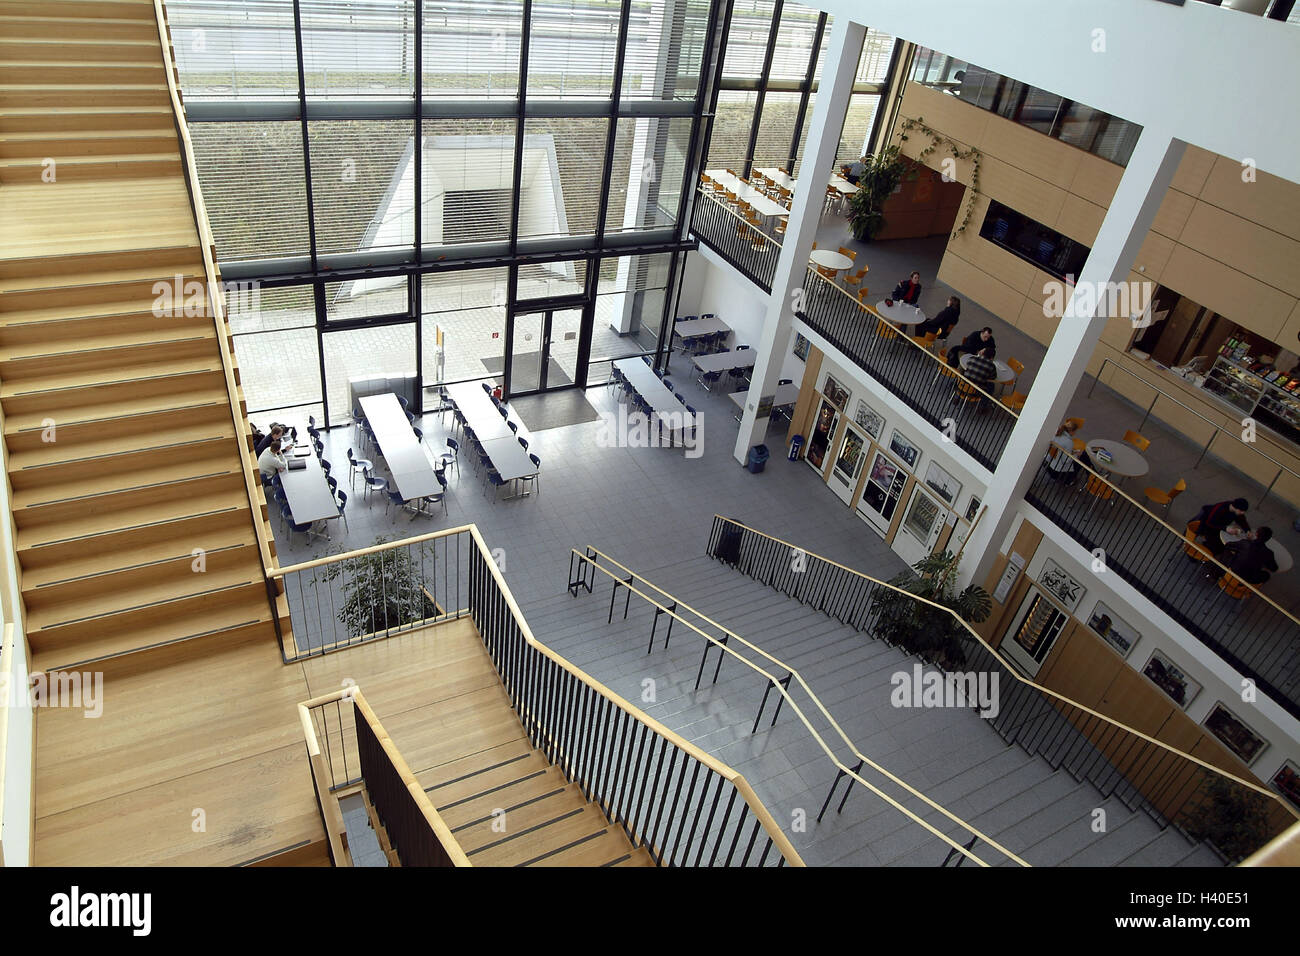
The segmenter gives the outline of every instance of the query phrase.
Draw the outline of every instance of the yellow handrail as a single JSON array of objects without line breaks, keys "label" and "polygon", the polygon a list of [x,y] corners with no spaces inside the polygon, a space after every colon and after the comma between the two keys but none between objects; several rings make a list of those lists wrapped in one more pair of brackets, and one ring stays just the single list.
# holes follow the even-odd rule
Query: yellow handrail
[{"label": "yellow handrail", "polygon": [[271,552],[270,535],[262,517],[263,495],[253,476],[257,470],[249,448],[250,436],[247,419],[239,405],[238,389],[228,337],[228,330],[217,267],[213,257],[215,246],[200,186],[194,153],[176,80],[176,69],[162,0],[153,0],[165,76],[174,119],[185,160],[184,167],[203,261],[208,297],[210,302],[241,467],[264,573],[276,567],[276,560]]},{"label": "yellow handrail", "polygon": [[[912,812],[840,761],[783,685],[769,672],[739,654],[726,643],[704,632],[672,610],[573,548],[572,553],[615,582],[641,598],[768,680],[789,705],[838,770],[860,783],[907,817],[949,845],[952,849],[981,866],[989,864]],[[733,638],[797,678],[800,685],[857,758],[926,804],[1020,865],[1029,866],[1024,860],[926,795],[858,751],[803,678],[796,670],[696,610],[597,549],[589,549],[649,586],[728,636],[728,642]]]},{"label": "yellow handrail", "polygon": [[[717,206],[726,214],[737,220],[737,224],[748,226],[752,225],[748,220],[734,212],[725,204],[716,199],[716,197],[702,187],[697,187],[697,191],[707,199],[711,201]],[[765,239],[778,248],[782,248],[782,243],[772,235],[763,233]]]},{"label": "yellow handrail", "polygon": [[715,514],[715,518],[835,567],[880,587],[891,590],[943,612],[965,629],[969,637],[995,658],[1014,679],[1065,705],[1079,710],[1121,731],[1132,735],[1174,756],[1182,758],[1202,768],[1254,791],[1286,810],[1291,816],[1300,819],[1300,812],[1290,806],[1271,790],[1237,776],[1127,725],[1020,675],[970,624],[949,608],[851,568],[836,561],[811,552],[731,518]]}]

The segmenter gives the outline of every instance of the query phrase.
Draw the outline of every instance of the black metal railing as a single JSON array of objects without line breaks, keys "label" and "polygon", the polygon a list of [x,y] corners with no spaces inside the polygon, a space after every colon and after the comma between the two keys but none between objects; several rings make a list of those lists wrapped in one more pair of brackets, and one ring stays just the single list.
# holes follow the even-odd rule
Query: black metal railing
[{"label": "black metal railing", "polygon": [[1215,560],[1197,560],[1190,555],[1206,556],[1202,550],[1190,547],[1186,538],[1082,463],[1071,481],[1057,481],[1044,463],[1027,492],[1024,499],[1093,554],[1100,566],[1132,585],[1149,600],[1294,716],[1300,717],[1300,622],[1254,589],[1244,586],[1244,597],[1234,598],[1216,583],[1229,572]]},{"label": "black metal railing", "polygon": [[795,311],[798,317],[940,432],[940,440],[953,442],[990,470],[995,469],[1017,418],[1007,406],[974,385],[940,359],[879,318],[873,309],[857,301],[840,287],[810,268],[804,286],[803,307]]},{"label": "black metal railing", "polygon": [[683,866],[715,865],[774,866],[802,862],[745,780],[601,687],[550,650],[530,639],[520,616],[481,545],[470,554],[469,608],[512,704],[532,742],[595,802],[612,824],[620,826],[634,845],[646,848],[658,865]]},{"label": "black metal railing", "polygon": [[299,660],[462,616],[467,612],[468,556],[474,544],[464,526],[377,545],[272,571],[272,577],[283,580],[292,623],[293,647],[284,648],[286,661]]},{"label": "black metal railing", "polygon": [[781,247],[774,233],[768,233],[746,221],[705,190],[698,190],[699,195],[691,219],[691,232],[705,244],[758,285],[770,294]]},{"label": "black metal railing", "polygon": [[[1104,797],[1116,797],[1132,809],[1143,809],[1162,825],[1173,823],[1195,838],[1209,841],[1229,860],[1241,859],[1295,822],[1296,816],[1270,791],[1217,769],[1018,676],[967,624],[946,608],[931,604],[933,624],[957,632],[957,649],[928,662],[950,674],[988,675],[986,686],[996,688],[997,713],[985,716],[1003,739],[1094,785]],[[707,553],[747,575],[875,639],[883,639],[881,622],[897,603],[887,591],[917,602],[917,597],[726,518],[715,515]],[[1256,811],[1245,814],[1262,822],[1256,830],[1240,828],[1218,811],[1226,803]],[[790,559],[795,551],[803,557],[797,562]]]},{"label": "black metal railing", "polygon": [[428,815],[431,806],[426,796],[423,802],[412,792],[413,780],[404,763],[399,767],[378,738],[369,721],[358,712],[355,719],[356,741],[361,769],[367,794],[403,867],[453,867],[458,865],[442,842]]}]

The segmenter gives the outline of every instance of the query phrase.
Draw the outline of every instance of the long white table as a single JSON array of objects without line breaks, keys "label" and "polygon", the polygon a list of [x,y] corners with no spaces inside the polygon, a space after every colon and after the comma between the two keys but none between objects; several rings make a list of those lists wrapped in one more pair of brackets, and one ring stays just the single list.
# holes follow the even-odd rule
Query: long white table
[{"label": "long white table", "polygon": [[741,182],[738,177],[724,170],[710,170],[705,173],[726,189],[736,194],[739,199],[749,204],[760,216],[784,218],[790,216],[790,210],[747,183]]},{"label": "long white table", "polygon": [[722,331],[731,332],[730,327],[714,316],[713,318],[684,321],[677,321],[674,326],[674,334],[684,339],[688,339],[717,333]]},{"label": "long white table", "polygon": [[[775,393],[773,404],[774,409],[797,403],[799,389],[799,385],[789,384],[778,386]],[[728,396],[734,404],[743,409],[749,392],[745,390],[732,393]]]},{"label": "long white table", "polygon": [[[785,188],[794,191],[798,181],[785,173],[774,167],[755,168],[755,172],[761,173],[770,180]],[[857,192],[859,188],[837,173],[832,172],[828,178],[828,184],[845,195],[851,195]]]},{"label": "long white table", "polygon": [[532,461],[528,453],[519,443],[517,438],[511,436],[507,438],[499,438],[480,443],[502,479],[509,481],[538,474],[538,468]]},{"label": "long white table", "polygon": [[652,370],[639,358],[618,360],[614,364],[623,374],[631,386],[649,406],[656,417],[662,424],[674,429],[695,427],[696,420],[686,407]]},{"label": "long white table", "polygon": [[756,350],[750,348],[737,351],[733,350],[694,356],[693,361],[696,367],[704,372],[723,371],[735,368],[752,368],[756,360]]},{"label": "long white table", "polygon": [[304,460],[307,467],[300,469],[290,469],[281,473],[280,477],[294,522],[298,524],[307,524],[339,517],[337,502],[327,483],[326,476],[318,458],[313,453],[304,457],[292,456],[289,460]]},{"label": "long white table", "polygon": [[436,474],[436,463],[429,450],[416,437],[404,411],[394,395],[390,394],[362,397],[359,403],[393,479],[393,485],[406,502],[442,492],[442,485]]},{"label": "long white table", "polygon": [[[517,417],[503,418],[491,398],[478,383],[462,383],[455,385],[446,386],[446,392],[481,443],[500,438],[513,437],[517,434],[527,438],[531,438]],[[507,423],[510,419],[515,422],[519,432],[512,432]]]}]

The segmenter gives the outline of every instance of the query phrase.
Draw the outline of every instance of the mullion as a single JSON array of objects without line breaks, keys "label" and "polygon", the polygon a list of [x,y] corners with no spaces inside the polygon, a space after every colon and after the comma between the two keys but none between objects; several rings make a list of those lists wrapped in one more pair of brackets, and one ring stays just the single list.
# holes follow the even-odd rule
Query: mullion
[{"label": "mullion", "polygon": [[770,77],[783,7],[783,0],[775,0],[774,8],[757,94],[754,114],[744,161],[742,178],[747,180],[751,172],[765,98],[767,85],[770,81]]},{"label": "mullion", "polygon": [[[793,131],[789,153],[790,168],[792,173],[798,157],[801,134],[806,117],[808,102],[811,97],[816,74],[816,67],[824,37],[827,16],[824,12],[819,15],[804,81],[801,87],[801,95]],[[861,57],[859,50],[859,62]]]}]

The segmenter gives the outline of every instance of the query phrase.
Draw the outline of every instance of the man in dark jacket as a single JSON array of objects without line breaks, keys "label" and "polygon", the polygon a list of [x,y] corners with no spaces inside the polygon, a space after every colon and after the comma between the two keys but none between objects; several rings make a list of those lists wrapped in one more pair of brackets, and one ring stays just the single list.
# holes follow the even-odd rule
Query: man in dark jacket
[{"label": "man in dark jacket", "polygon": [[269,433],[262,436],[255,445],[254,452],[254,457],[258,458],[266,448],[270,446],[273,441],[284,441],[284,433],[283,426],[275,423],[270,429]]},{"label": "man in dark jacket", "polygon": [[1206,548],[1217,558],[1226,547],[1220,534],[1234,524],[1244,531],[1250,530],[1249,524],[1245,516],[1249,504],[1243,497],[1231,500],[1204,506],[1194,520],[1201,520],[1197,535],[1203,538]]},{"label": "man in dark jacket", "polygon": [[960,368],[959,360],[961,353],[985,352],[988,359],[995,359],[996,345],[991,327],[987,326],[969,335],[959,345],[949,349],[947,360],[948,365],[956,370]]},{"label": "man in dark jacket", "polygon": [[901,280],[894,290],[891,297],[895,302],[900,301],[913,306],[917,305],[922,289],[919,272],[913,271],[908,279]]},{"label": "man in dark jacket", "polygon": [[990,392],[996,379],[997,373],[997,368],[989,354],[990,349],[986,348],[980,351],[973,353],[967,363],[964,373],[970,382],[985,392]]},{"label": "man in dark jacket", "polygon": [[1244,539],[1227,548],[1224,555],[1228,560],[1228,567],[1235,576],[1248,583],[1259,586],[1269,579],[1270,573],[1278,570],[1276,559],[1267,543],[1272,538],[1272,530],[1266,526],[1251,533]]},{"label": "man in dark jacket", "polygon": [[938,339],[946,339],[959,320],[960,310],[960,299],[955,296],[950,296],[946,307],[935,316],[916,326],[912,334],[917,337],[923,336],[930,332],[935,332]]}]

